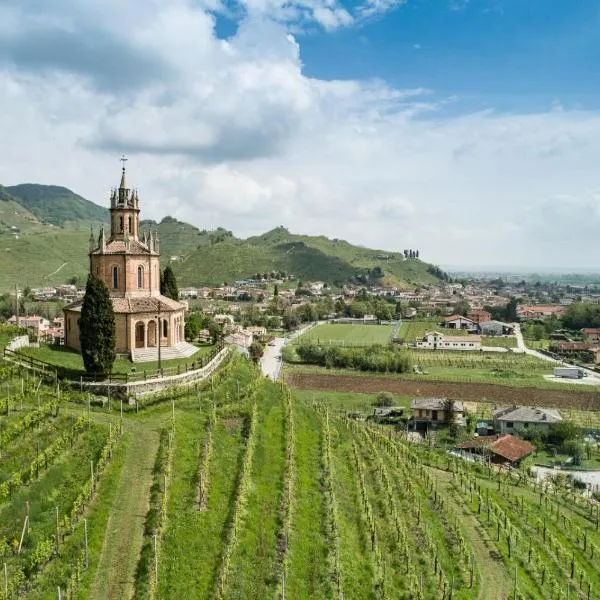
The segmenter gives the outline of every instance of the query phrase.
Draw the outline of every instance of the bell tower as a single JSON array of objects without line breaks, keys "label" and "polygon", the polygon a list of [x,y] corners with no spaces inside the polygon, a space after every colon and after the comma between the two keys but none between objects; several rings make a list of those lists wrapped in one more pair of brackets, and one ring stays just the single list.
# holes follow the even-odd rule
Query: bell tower
[{"label": "bell tower", "polygon": [[120,184],[118,189],[113,189],[111,193],[111,206],[110,210],[111,216],[111,240],[138,240],[139,234],[139,199],[137,190],[128,189],[126,178],[126,163],[128,159],[122,155],[121,161],[123,164]]}]

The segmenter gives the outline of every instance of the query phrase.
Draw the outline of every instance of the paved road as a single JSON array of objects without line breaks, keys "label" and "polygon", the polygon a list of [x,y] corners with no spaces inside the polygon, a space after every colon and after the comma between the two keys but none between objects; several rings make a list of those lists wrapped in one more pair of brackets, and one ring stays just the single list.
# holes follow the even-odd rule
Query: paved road
[{"label": "paved road", "polygon": [[[516,337],[519,350],[527,354],[553,363],[556,365],[561,365],[569,367],[573,367],[572,364],[562,361],[558,361],[542,353],[527,347],[524,341],[520,326],[519,324],[514,324]],[[577,380],[577,381],[551,377],[551,381],[555,381],[571,383],[581,383],[595,385],[599,385],[600,381],[593,381]],[[580,367],[590,378],[600,379],[600,374],[592,370]]]},{"label": "paved road", "polygon": [[275,381],[279,378],[279,376],[282,364],[281,353],[283,347],[288,340],[285,338],[275,338],[271,345],[266,345],[264,353],[260,360],[261,369],[264,375]]},{"label": "paved road", "polygon": [[292,333],[287,337],[279,337],[274,339],[271,345],[266,345],[264,353],[260,360],[260,366],[263,374],[275,381],[279,378],[282,365],[282,360],[281,353],[283,348],[287,343],[320,323],[324,323],[325,321],[313,322]]}]

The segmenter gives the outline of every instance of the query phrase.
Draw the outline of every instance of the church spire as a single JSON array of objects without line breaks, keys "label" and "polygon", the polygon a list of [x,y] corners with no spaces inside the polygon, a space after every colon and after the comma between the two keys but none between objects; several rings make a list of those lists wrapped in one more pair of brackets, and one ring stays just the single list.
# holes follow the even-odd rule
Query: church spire
[{"label": "church spire", "polygon": [[126,176],[126,163],[128,159],[123,154],[120,160],[123,164],[122,169],[122,173],[120,185],[120,189],[127,189]]}]

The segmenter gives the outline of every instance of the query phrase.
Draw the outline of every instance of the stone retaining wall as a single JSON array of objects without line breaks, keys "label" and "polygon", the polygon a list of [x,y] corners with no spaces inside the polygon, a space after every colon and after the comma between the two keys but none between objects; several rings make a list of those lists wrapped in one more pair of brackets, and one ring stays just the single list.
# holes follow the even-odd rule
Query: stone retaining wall
[{"label": "stone retaining wall", "polygon": [[230,351],[230,347],[224,347],[208,364],[201,368],[193,371],[189,371],[178,375],[168,376],[140,381],[127,383],[89,382],[70,382],[75,386],[81,386],[86,390],[96,395],[108,396],[110,386],[110,393],[111,397],[123,398],[136,397],[157,392],[170,387],[183,387],[193,385],[209,377],[220,365],[225,359]]}]

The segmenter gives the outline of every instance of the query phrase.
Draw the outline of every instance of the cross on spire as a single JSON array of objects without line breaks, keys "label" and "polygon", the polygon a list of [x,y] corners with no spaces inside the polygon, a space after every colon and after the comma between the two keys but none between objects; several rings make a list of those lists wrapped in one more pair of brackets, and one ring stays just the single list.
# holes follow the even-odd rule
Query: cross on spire
[{"label": "cross on spire", "polygon": [[122,163],[122,175],[121,179],[120,188],[124,189],[127,187],[126,184],[126,179],[125,175],[126,171],[126,163],[128,160],[124,154],[123,154],[121,158],[119,159]]}]

